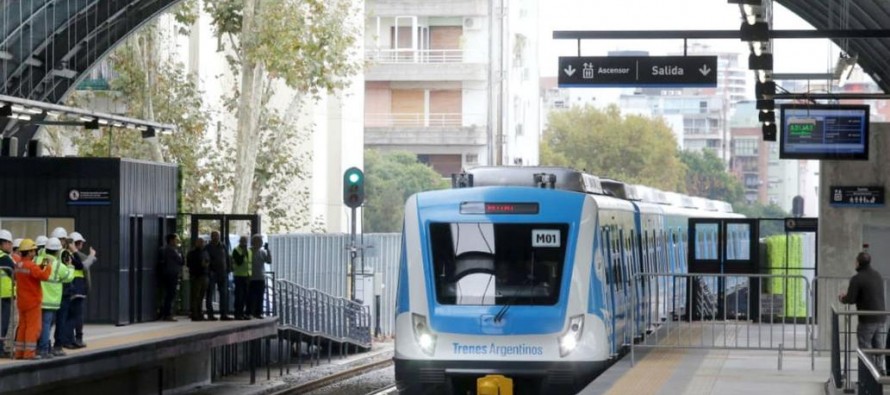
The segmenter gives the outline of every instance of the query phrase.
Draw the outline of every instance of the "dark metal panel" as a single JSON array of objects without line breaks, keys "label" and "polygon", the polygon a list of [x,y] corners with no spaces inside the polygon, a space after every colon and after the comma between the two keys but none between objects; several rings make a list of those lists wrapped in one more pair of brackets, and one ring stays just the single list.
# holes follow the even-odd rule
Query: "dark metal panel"
[{"label": "dark metal panel", "polygon": [[119,210],[117,198],[112,192],[111,206],[68,206],[67,201],[68,189],[73,188],[101,188],[116,191],[118,159],[51,158],[0,158],[0,179],[4,180],[4,197],[0,203],[0,217],[50,217],[73,218],[75,222],[75,229],[66,229],[70,232],[75,230],[83,234],[89,244],[97,250],[99,260],[91,269],[91,289],[85,311],[87,322],[110,322],[114,306],[109,301],[115,299],[118,289],[113,284],[117,274],[118,255],[113,247],[117,230],[115,219]]},{"label": "dark metal panel", "polygon": [[[134,241],[130,240],[128,223],[130,215],[145,215],[145,236],[141,242],[143,267],[139,289],[143,302],[143,317],[150,320],[155,318],[153,314],[146,314],[155,308],[155,294],[154,267],[156,247],[160,245],[157,217],[176,215],[176,166],[163,164],[102,158],[0,158],[0,180],[4,181],[0,193],[0,217],[51,217],[74,218],[76,230],[83,234],[88,244],[97,250],[98,261],[91,269],[91,289],[86,306],[86,319],[90,322],[114,323],[121,324],[128,322],[129,312],[128,297],[131,290],[128,281],[129,250]],[[107,206],[71,206],[67,204],[68,190],[72,188],[101,188],[111,190],[111,204]]]}]

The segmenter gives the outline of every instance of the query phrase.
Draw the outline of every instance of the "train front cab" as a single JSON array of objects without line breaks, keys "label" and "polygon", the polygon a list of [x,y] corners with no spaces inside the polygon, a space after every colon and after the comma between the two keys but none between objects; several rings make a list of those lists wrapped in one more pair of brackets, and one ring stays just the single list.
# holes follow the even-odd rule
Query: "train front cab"
[{"label": "train front cab", "polygon": [[[514,380],[516,394],[575,393],[607,366],[609,354],[603,308],[590,308],[591,300],[602,306],[603,286],[587,287],[587,281],[572,281],[601,277],[591,274],[596,225],[595,204],[586,194],[527,188],[471,188],[422,194],[409,201],[406,212],[402,266],[400,270],[395,366],[397,383],[404,393],[462,393],[475,387],[476,380],[488,374],[502,374]],[[524,205],[516,204],[519,195]],[[599,294],[591,299],[590,291]]]}]

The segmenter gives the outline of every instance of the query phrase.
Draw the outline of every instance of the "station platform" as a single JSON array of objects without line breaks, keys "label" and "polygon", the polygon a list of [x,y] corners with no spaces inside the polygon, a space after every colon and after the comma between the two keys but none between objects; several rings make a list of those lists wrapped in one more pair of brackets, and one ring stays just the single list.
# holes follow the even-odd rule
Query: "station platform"
[{"label": "station platform", "polygon": [[[245,321],[211,321],[193,322],[185,317],[176,322],[152,322],[124,326],[102,325],[86,325],[84,329],[86,348],[77,350],[66,350],[67,356],[35,361],[0,359],[0,394],[31,394],[102,393],[125,393],[132,395],[147,393],[159,393],[166,389],[190,385],[195,378],[209,382],[210,353],[213,348],[246,342],[277,335],[277,318]],[[69,384],[81,384],[75,389]]]},{"label": "station platform", "polygon": [[[583,395],[602,394],[681,394],[691,395],[718,394],[722,395],[741,394],[821,395],[826,393],[826,384],[829,378],[830,358],[827,354],[816,355],[814,362],[809,351],[782,351],[781,370],[778,350],[756,350],[737,348],[724,348],[692,347],[698,344],[721,344],[728,337],[731,345],[739,331],[751,331],[754,325],[738,329],[730,329],[721,334],[707,335],[708,331],[685,331],[680,337],[666,336],[659,342],[666,347],[659,348],[635,347],[635,364],[631,367],[631,355],[626,355],[579,393]],[[788,332],[789,328],[761,328],[763,333]],[[688,345],[684,347],[672,348],[670,343]],[[749,339],[767,338],[759,333]],[[780,334],[775,338],[780,339],[784,337]]]}]

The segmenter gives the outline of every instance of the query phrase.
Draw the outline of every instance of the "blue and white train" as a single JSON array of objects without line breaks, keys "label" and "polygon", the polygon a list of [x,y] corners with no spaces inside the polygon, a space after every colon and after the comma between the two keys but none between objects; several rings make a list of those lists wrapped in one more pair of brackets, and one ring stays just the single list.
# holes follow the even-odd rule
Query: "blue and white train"
[{"label": "blue and white train", "polygon": [[[473,393],[477,378],[490,374],[501,374],[513,379],[517,393],[576,393],[624,353],[624,346],[658,322],[682,314],[685,304],[655,306],[642,296],[638,306],[630,306],[633,291],[644,297],[655,285],[631,281],[637,272],[687,272],[687,219],[693,217],[737,217],[729,204],[605,180],[570,169],[539,167],[491,167],[473,169],[459,181],[463,187],[415,194],[406,203],[397,299],[395,362],[396,381],[402,393]],[[638,333],[631,333],[631,316],[637,317]],[[699,232],[704,247],[709,235]],[[637,314],[627,314],[634,307]]]}]

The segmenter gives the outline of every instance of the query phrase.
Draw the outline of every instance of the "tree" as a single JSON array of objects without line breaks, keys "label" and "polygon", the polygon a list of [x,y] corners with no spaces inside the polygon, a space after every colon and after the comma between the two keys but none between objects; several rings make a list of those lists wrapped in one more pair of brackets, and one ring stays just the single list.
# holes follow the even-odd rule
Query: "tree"
[{"label": "tree", "polygon": [[282,81],[300,95],[318,96],[322,91],[334,92],[346,86],[349,78],[359,70],[361,57],[352,50],[360,31],[349,23],[357,14],[357,9],[347,0],[219,0],[204,2],[205,10],[210,14],[215,26],[220,50],[226,52],[232,72],[241,80],[229,100],[230,110],[237,115],[237,136],[235,143],[232,212],[246,212],[264,208],[259,198],[272,195],[283,196],[280,186],[270,182],[262,174],[282,174],[290,171],[295,178],[303,170],[298,167],[281,168],[288,163],[286,154],[278,158],[271,158],[264,164],[270,167],[257,172],[261,148],[280,143],[284,140],[298,140],[294,133],[282,138],[278,135],[294,130],[287,125],[274,126],[281,116],[269,111],[266,104],[275,91],[275,82]]},{"label": "tree", "polygon": [[541,145],[541,164],[572,167],[592,174],[625,182],[643,184],[669,191],[683,191],[685,170],[677,155],[677,143],[669,127],[661,120],[632,115],[622,116],[618,107],[613,105],[602,111],[591,106],[575,107],[565,111],[551,113],[548,127],[544,134]]},{"label": "tree", "polygon": [[[213,176],[208,158],[213,150],[205,138],[208,119],[205,113],[200,91],[190,76],[185,73],[183,65],[157,52],[159,37],[156,24],[150,24],[113,51],[108,59],[117,75],[110,80],[111,90],[94,92],[77,91],[68,98],[68,105],[82,106],[93,99],[102,97],[115,101],[126,98],[126,115],[135,118],[148,119],[176,125],[178,129],[175,135],[144,139],[138,131],[124,129],[103,127],[98,130],[83,130],[79,128],[70,135],[71,142],[76,146],[79,155],[90,157],[118,157],[171,162],[179,165],[183,180],[181,211],[195,213],[212,211],[220,202],[221,190],[225,188],[220,178]],[[70,131],[55,127],[47,133],[55,136],[68,135]]]},{"label": "tree", "polygon": [[688,151],[680,152],[680,159],[686,167],[686,190],[689,195],[703,197],[733,203],[744,202],[744,190],[739,180],[726,171],[725,163],[712,151],[706,149],[698,152]]},{"label": "tree", "polygon": [[428,166],[417,161],[416,155],[408,152],[392,152],[382,153],[375,150],[365,150],[366,200],[364,206],[364,232],[399,232],[402,226],[404,202],[414,193],[431,190],[447,188],[450,184],[442,178],[440,174]]}]

